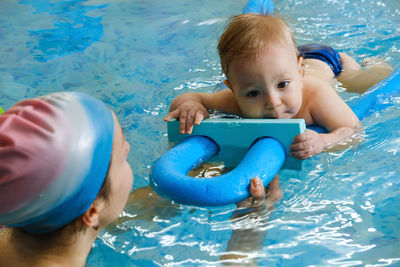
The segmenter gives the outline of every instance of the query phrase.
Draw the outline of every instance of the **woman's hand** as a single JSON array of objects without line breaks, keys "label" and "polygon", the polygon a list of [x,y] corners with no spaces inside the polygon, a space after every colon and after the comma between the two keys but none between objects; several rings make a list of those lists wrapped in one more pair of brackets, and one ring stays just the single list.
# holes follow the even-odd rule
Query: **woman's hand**
[{"label": "woman's hand", "polygon": [[290,155],[299,159],[304,159],[309,158],[317,154],[321,153],[324,148],[324,142],[320,134],[314,131],[308,129],[303,133],[298,135],[293,139],[293,143],[290,146]]},{"label": "woman's hand", "polygon": [[[251,197],[248,198],[237,204],[238,208],[250,209],[249,211],[254,209],[256,210],[260,208],[266,208],[270,209],[273,208],[275,202],[279,201],[283,195],[280,185],[279,178],[279,173],[271,181],[268,186],[264,188],[263,184],[260,178],[256,177],[252,179],[249,186],[250,192]],[[236,214],[233,216],[237,216]]]},{"label": "woman's hand", "polygon": [[193,130],[193,125],[198,125],[202,122],[204,118],[208,118],[209,114],[207,110],[200,102],[194,101],[189,100],[182,103],[175,109],[165,116],[164,121],[168,121],[173,118],[178,118],[180,122],[180,134],[191,134]]}]

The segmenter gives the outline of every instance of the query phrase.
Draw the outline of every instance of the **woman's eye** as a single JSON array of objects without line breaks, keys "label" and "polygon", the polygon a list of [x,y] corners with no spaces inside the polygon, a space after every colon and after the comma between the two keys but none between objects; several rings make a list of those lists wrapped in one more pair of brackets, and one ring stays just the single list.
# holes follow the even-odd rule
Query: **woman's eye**
[{"label": "woman's eye", "polygon": [[252,91],[251,91],[246,94],[247,97],[256,97],[262,94],[258,91],[256,90]]},{"label": "woman's eye", "polygon": [[289,82],[290,81],[281,81],[283,82],[279,82],[277,86],[278,89],[282,89],[288,86]]}]

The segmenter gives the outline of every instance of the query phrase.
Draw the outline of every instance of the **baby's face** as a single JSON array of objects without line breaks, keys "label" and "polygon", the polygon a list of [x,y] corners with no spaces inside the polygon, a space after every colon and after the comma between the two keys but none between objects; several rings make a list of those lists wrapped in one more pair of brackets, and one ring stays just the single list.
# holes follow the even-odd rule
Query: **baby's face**
[{"label": "baby's face", "polygon": [[271,44],[261,50],[259,54],[254,58],[241,59],[235,60],[231,63],[228,84],[233,91],[238,104],[244,116],[251,118],[270,118],[274,119],[291,118],[295,117],[300,110],[302,103],[302,88],[301,59],[297,59],[296,51],[292,45]]}]

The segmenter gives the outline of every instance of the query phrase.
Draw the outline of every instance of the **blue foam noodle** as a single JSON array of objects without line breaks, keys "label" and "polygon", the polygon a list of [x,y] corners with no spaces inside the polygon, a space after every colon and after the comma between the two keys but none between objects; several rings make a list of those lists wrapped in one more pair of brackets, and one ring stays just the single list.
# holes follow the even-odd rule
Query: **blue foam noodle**
[{"label": "blue foam noodle", "polygon": [[237,167],[230,172],[213,178],[196,178],[186,175],[191,169],[218,152],[219,147],[215,142],[208,138],[203,136],[192,136],[170,150],[166,154],[156,161],[152,169],[151,178],[151,185],[161,196],[166,197],[182,204],[202,206],[215,206],[235,203],[249,197],[249,192],[248,187],[252,178],[256,176],[261,178],[264,184],[268,184],[278,172],[284,163],[286,156],[285,150],[279,141],[272,138],[263,138],[256,142],[248,151]]}]

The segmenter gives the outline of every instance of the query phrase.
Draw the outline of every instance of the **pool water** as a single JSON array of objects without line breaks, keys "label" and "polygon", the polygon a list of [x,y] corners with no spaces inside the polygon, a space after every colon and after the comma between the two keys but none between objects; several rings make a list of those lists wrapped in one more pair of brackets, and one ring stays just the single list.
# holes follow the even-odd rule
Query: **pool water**
[{"label": "pool water", "polygon": [[[246,0],[202,0],[194,1],[174,0],[94,1],[2,0],[0,5],[0,106],[6,109],[20,99],[57,91],[74,90],[87,92],[103,100],[115,110],[132,148],[128,159],[135,175],[132,197],[120,219],[101,233],[88,259],[88,266],[215,266],[220,264],[219,259],[226,249],[233,229],[249,236],[261,236],[260,247],[249,254],[259,266],[400,266],[400,137],[400,95],[383,100],[389,107],[363,120],[366,131],[365,141],[356,147],[343,151],[322,154],[305,161],[303,171],[282,170],[280,178],[283,196],[273,210],[260,212],[257,217],[245,216],[234,221],[230,220],[235,204],[211,209],[176,205],[159,199],[146,189],[152,163],[168,149],[166,127],[163,119],[173,98],[184,92],[212,92],[223,79],[216,50],[217,39],[222,32],[227,18],[240,12]],[[275,9],[290,23],[299,44],[318,42],[328,44],[361,60],[365,57],[379,57],[396,67],[400,65],[400,2],[396,0],[366,0],[344,1],[328,0],[290,1],[276,0]],[[346,99],[354,95],[343,92],[342,97]],[[252,241],[242,244],[249,250]]]}]

